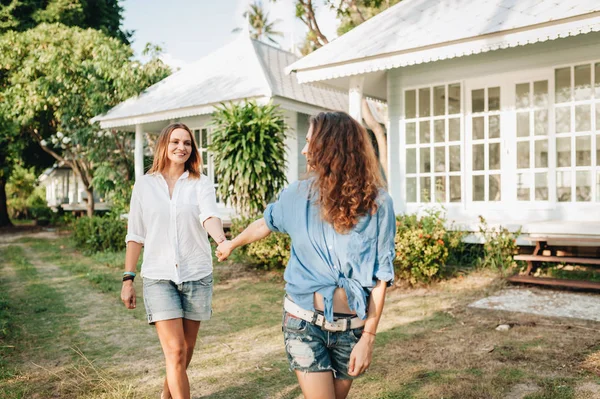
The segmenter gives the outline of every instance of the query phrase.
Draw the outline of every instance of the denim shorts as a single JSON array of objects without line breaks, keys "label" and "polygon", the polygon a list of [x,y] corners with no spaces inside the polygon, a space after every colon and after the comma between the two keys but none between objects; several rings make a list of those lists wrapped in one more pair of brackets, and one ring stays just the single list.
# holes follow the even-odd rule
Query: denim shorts
[{"label": "denim shorts", "polygon": [[348,369],[351,352],[361,337],[364,327],[349,330],[342,332],[331,332],[323,330],[319,327],[304,320],[295,317],[284,311],[282,323],[286,353],[290,364],[290,370],[297,370],[305,372],[315,372],[332,371],[334,378],[347,380],[357,378],[348,374]]},{"label": "denim shorts", "polygon": [[211,274],[199,280],[186,282],[176,284],[169,280],[157,280],[143,277],[143,297],[149,324],[153,324],[158,321],[181,318],[197,321],[209,320],[212,313],[213,276]]}]

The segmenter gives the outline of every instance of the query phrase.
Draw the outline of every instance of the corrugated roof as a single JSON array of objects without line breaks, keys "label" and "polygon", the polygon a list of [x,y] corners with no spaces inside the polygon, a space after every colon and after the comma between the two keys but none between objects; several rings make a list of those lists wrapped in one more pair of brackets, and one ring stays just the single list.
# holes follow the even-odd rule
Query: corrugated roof
[{"label": "corrugated roof", "polygon": [[[298,80],[306,82],[344,76],[468,55],[492,50],[559,38],[600,30],[600,0],[478,0],[405,0],[367,21],[351,31],[286,68],[288,72],[294,70],[299,73]],[[347,66],[356,63],[355,67]]]},{"label": "corrugated roof", "polygon": [[104,115],[95,117],[92,121],[99,121],[103,128],[123,126],[211,113],[214,105],[224,102],[250,98],[270,98],[277,96],[327,109],[338,110],[346,110],[348,105],[347,94],[324,87],[309,85],[300,85],[294,77],[285,74],[285,66],[299,59],[295,55],[241,35],[237,39],[213,53],[169,76],[146,90],[138,96],[120,103]]}]

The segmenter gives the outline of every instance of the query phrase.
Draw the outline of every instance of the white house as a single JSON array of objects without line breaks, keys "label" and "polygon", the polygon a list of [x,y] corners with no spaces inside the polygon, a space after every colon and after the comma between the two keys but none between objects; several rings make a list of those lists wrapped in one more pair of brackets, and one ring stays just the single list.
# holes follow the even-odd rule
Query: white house
[{"label": "white house", "polygon": [[415,212],[427,207],[443,205],[449,218],[471,227],[479,215],[507,226],[522,226],[525,233],[552,234],[600,234],[600,0],[495,0],[477,1],[455,0],[404,0],[334,41],[288,67],[287,72],[294,71],[299,83],[325,83],[350,92],[349,111],[360,119],[360,97],[366,95],[387,100],[389,115],[388,131],[389,187],[398,213]]},{"label": "white house", "polygon": [[[46,200],[49,207],[55,210],[60,208],[70,212],[78,212],[82,213],[87,211],[87,194],[83,183],[80,178],[75,175],[70,167],[63,165],[57,165],[53,167],[46,169],[38,179],[41,185],[45,186],[46,194]],[[95,210],[99,211],[108,210],[110,206],[94,193],[95,206]]]},{"label": "white house", "polygon": [[[207,151],[207,146],[210,142],[210,128],[211,114],[218,105],[225,102],[235,102],[252,99],[259,103],[273,102],[280,105],[290,128],[287,141],[287,179],[290,184],[306,171],[306,160],[301,154],[308,128],[308,115],[327,110],[346,110],[348,106],[348,96],[345,92],[322,85],[300,85],[293,76],[286,75],[284,68],[299,59],[296,55],[249,38],[247,34],[242,34],[234,41],[191,65],[184,68],[149,88],[138,96],[121,103],[105,114],[94,118],[105,129],[116,129],[135,132],[136,143],[135,156],[135,172],[137,177],[143,173],[144,133],[158,133],[171,122],[182,122],[188,125],[193,131],[203,157],[205,172],[216,183],[212,158]],[[369,102],[376,114],[375,101]],[[224,215],[231,213],[223,206]]]}]

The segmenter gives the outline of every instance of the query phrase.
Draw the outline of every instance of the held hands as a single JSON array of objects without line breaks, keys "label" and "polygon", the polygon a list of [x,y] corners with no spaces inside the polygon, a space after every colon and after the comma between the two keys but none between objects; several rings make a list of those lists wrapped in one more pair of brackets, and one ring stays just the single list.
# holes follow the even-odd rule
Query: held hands
[{"label": "held hands", "polygon": [[216,250],[216,255],[219,261],[220,262],[221,262],[227,259],[235,248],[231,240],[225,240],[219,244]]},{"label": "held hands", "polygon": [[370,335],[364,334],[352,350],[350,357],[348,370],[348,374],[352,376],[358,376],[366,371],[371,364],[374,341],[374,337]]},{"label": "held hands", "polygon": [[121,299],[125,305],[129,309],[136,309],[136,295],[134,286],[132,280],[123,282],[121,294]]}]

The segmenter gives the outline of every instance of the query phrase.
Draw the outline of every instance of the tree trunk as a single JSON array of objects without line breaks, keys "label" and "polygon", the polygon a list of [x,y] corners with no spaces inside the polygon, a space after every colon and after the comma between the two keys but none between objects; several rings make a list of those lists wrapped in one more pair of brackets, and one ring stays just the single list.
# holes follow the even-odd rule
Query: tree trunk
[{"label": "tree trunk", "polygon": [[0,227],[13,226],[8,214],[7,203],[7,199],[5,187],[6,185],[6,181],[4,177],[0,177]]},{"label": "tree trunk", "polygon": [[377,141],[379,154],[379,158],[386,180],[388,176],[388,168],[387,139],[386,135],[385,128],[378,123],[372,114],[367,102],[367,101],[364,97],[362,100],[362,115],[364,120],[367,125],[373,132],[375,136]]},{"label": "tree trunk", "polygon": [[86,186],[85,191],[86,189],[87,197],[87,215],[88,217],[92,217],[94,213],[94,208],[95,204],[93,194],[93,187],[90,187]]}]

